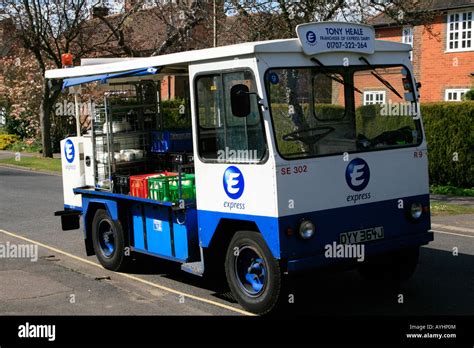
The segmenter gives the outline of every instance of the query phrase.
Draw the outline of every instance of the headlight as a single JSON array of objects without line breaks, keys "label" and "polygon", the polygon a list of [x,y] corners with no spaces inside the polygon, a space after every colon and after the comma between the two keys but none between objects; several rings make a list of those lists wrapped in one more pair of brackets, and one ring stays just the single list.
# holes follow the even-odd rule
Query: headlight
[{"label": "headlight", "polygon": [[412,203],[410,209],[410,213],[412,218],[417,219],[422,215],[422,204],[420,203]]},{"label": "headlight", "polygon": [[299,229],[299,233],[300,235],[303,239],[307,239],[311,238],[314,234],[315,232],[315,228],[314,224],[310,221],[308,220],[304,220],[301,224]]}]

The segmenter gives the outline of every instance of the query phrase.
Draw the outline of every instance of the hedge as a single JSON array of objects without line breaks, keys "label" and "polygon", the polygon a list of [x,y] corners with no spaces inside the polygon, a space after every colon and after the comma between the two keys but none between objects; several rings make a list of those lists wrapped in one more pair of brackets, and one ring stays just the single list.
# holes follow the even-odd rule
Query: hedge
[{"label": "hedge", "polygon": [[474,187],[474,101],[467,101],[458,103],[450,102],[421,104],[421,110],[428,144],[429,158],[430,184],[441,185],[451,185],[459,187],[470,188]]},{"label": "hedge", "polygon": [[9,146],[15,143],[20,141],[20,137],[16,135],[6,134],[0,134],[0,150],[4,150]]},{"label": "hedge", "polygon": [[[161,106],[163,115],[164,129],[174,129],[191,128],[191,119],[189,115],[188,105],[181,99],[176,99],[172,100],[166,100],[161,102]],[[180,113],[180,107],[184,107],[185,113],[183,114]]]}]

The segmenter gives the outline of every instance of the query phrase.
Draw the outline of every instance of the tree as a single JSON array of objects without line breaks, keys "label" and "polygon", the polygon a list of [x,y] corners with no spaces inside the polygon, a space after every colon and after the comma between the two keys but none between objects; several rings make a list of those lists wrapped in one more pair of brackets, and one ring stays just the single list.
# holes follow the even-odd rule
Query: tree
[{"label": "tree", "polygon": [[[86,0],[1,0],[2,7],[15,23],[18,29],[16,33],[22,44],[34,57],[42,77],[48,68],[62,68],[61,58],[62,54],[69,52],[73,44],[82,47],[87,47],[87,41],[79,42],[83,38],[80,34],[83,24],[88,17],[89,13]],[[42,93],[39,114],[41,135],[43,148],[43,156],[52,158],[51,127],[51,116],[54,105],[61,92],[61,81],[49,81],[42,79]],[[81,53],[75,57],[80,58]]]},{"label": "tree", "polygon": [[365,23],[378,14],[382,14],[392,19],[394,23],[403,24],[429,24],[433,14],[428,10],[433,0],[393,0],[389,1],[367,0],[307,0],[293,1],[279,0],[275,1],[263,0],[227,0],[227,10],[231,15],[226,22],[228,32],[238,36],[243,41],[291,38],[295,37],[296,26],[303,23],[337,20],[350,22]]},{"label": "tree", "polygon": [[40,108],[43,82],[43,78],[37,64],[36,60],[24,49],[20,49],[15,52],[15,57],[6,57],[0,58],[0,62],[4,81],[4,92],[3,96],[9,107],[8,119],[9,123],[8,131],[18,135],[24,138],[36,138],[39,134],[39,119],[37,111]]},{"label": "tree", "polygon": [[[150,0],[145,2],[141,1],[129,1],[129,5],[118,15],[108,17],[107,13],[97,16],[105,27],[109,29],[108,45],[104,49],[114,56],[123,55],[135,57],[157,55],[193,48],[202,48],[210,46],[209,35],[204,35],[202,41],[194,31],[209,26],[211,19],[209,4],[204,1],[162,1]],[[189,46],[191,42],[193,46]]]}]

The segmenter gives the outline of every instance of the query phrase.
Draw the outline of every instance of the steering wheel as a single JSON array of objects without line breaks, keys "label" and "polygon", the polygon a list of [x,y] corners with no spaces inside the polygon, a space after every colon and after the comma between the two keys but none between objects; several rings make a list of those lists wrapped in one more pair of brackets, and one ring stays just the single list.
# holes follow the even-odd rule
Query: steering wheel
[{"label": "steering wheel", "polygon": [[[318,127],[295,131],[282,136],[283,141],[292,141],[299,140],[306,143],[312,143],[316,142],[320,140],[335,130],[335,127],[325,126],[323,127]],[[316,131],[324,131],[318,134],[308,135],[305,136],[304,134],[313,132]]]}]

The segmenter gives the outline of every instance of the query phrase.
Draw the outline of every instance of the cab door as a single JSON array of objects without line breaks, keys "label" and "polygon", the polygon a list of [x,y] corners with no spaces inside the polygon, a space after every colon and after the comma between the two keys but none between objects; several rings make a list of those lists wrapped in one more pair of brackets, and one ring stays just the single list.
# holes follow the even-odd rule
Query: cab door
[{"label": "cab door", "polygon": [[[198,74],[194,79],[195,135],[195,163],[198,218],[200,242],[204,248],[208,245],[220,220],[227,219],[253,221],[269,232],[261,232],[268,237],[268,243],[273,245],[276,255],[279,255],[278,229],[273,227],[271,232],[268,226],[277,224],[275,189],[275,174],[274,163],[269,156],[261,106],[259,105],[254,74],[250,69],[243,69],[226,72]],[[236,85],[245,85],[249,89],[250,113],[245,117],[239,117],[233,114],[231,104],[231,88]],[[269,224],[262,221],[267,218],[273,221]]]}]

